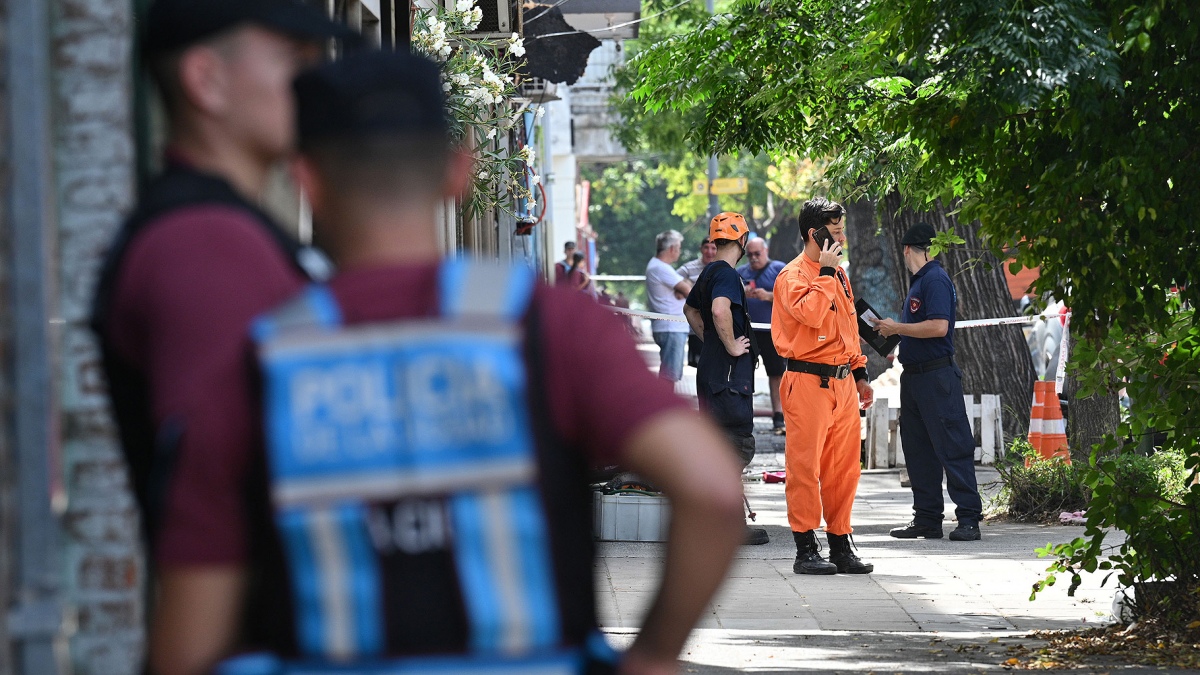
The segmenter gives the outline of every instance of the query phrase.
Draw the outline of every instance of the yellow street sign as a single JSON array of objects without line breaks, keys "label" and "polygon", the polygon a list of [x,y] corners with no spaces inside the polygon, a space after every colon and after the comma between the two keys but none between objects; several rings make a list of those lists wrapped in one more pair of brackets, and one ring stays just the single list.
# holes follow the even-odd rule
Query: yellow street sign
[{"label": "yellow street sign", "polygon": [[[748,179],[744,178],[720,178],[713,180],[711,194],[744,194],[748,192]],[[709,194],[707,181],[697,180],[693,182],[693,195],[705,195]]]}]

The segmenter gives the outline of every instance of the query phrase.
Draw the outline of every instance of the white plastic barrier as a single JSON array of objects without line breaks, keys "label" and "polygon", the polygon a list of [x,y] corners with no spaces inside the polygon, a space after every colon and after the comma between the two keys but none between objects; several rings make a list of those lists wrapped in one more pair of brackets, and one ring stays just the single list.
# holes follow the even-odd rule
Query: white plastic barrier
[{"label": "white plastic barrier", "polygon": [[[876,399],[872,408],[868,409],[864,418],[866,451],[866,469],[903,467],[905,463],[898,422],[899,408],[890,407],[886,398]],[[973,435],[978,428],[980,441],[975,450],[974,460],[983,465],[992,465],[1004,455],[1000,395],[981,395],[977,403],[974,396],[966,395],[964,399],[968,419]]]}]

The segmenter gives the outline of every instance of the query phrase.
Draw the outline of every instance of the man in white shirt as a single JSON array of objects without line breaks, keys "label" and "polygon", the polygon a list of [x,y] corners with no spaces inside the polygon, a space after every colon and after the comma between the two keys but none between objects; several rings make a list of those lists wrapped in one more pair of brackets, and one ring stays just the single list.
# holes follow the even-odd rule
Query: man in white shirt
[{"label": "man in white shirt", "polygon": [[[705,267],[716,259],[717,244],[706,237],[700,244],[700,256],[693,260],[680,266],[677,270],[679,274],[685,277],[694,285]],[[687,337],[687,364],[694,367],[698,366],[703,344],[700,338],[692,331]]]},{"label": "man in white shirt", "polygon": [[648,263],[646,270],[646,284],[649,310],[653,312],[679,317],[679,321],[652,319],[652,331],[653,339],[660,349],[660,360],[659,377],[674,382],[682,379],[684,348],[690,327],[683,319],[683,308],[685,300],[692,287],[691,281],[679,274],[672,266],[680,257],[683,238],[679,231],[669,230],[656,236],[656,254]]},{"label": "man in white shirt", "polygon": [[689,279],[692,284],[695,284],[700,274],[708,264],[715,260],[717,248],[715,243],[706,238],[701,242],[700,249],[700,256],[693,260],[680,266],[677,270],[681,275]]}]

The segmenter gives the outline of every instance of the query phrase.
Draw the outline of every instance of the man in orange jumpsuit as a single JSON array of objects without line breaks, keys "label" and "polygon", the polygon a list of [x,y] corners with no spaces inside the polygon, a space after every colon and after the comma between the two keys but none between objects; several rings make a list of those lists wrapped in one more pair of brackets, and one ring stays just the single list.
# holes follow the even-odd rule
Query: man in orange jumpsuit
[{"label": "man in orange jumpsuit", "polygon": [[[821,197],[805,202],[798,223],[805,244],[802,253],[782,269],[775,283],[772,337],[778,352],[788,363],[779,389],[786,423],[786,496],[789,522],[798,549],[793,571],[798,574],[872,573],[873,565],[862,561],[851,548],[851,510],[860,477],[860,408],[870,407],[874,392],[867,381],[866,358],[861,352],[853,294],[847,275],[839,266],[842,246],[845,242],[843,206]],[[824,516],[830,551],[828,562],[822,555],[814,532]]]}]

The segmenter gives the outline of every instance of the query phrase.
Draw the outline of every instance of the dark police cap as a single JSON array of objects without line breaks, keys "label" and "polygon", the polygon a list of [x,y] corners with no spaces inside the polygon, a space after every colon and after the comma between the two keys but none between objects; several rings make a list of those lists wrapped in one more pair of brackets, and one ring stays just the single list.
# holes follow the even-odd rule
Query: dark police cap
[{"label": "dark police cap", "polygon": [[256,24],[283,34],[303,39],[321,40],[335,38],[352,41],[358,36],[348,28],[329,19],[321,10],[302,0],[155,0],[147,10],[142,37],[142,51],[145,56],[154,56],[174,52],[242,23]]},{"label": "dark police cap", "polygon": [[429,59],[403,51],[396,52],[371,50],[353,53],[341,60],[323,64],[301,74],[294,83],[297,101],[297,133],[301,144],[328,138],[343,138],[395,134],[446,137],[449,131],[439,67]]},{"label": "dark police cap", "polygon": [[901,240],[901,245],[911,245],[915,246],[928,247],[935,235],[935,230],[931,225],[925,222],[918,222],[912,226],[906,231]]}]

